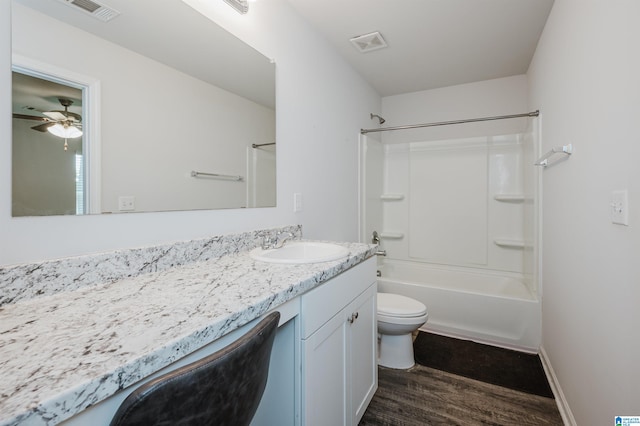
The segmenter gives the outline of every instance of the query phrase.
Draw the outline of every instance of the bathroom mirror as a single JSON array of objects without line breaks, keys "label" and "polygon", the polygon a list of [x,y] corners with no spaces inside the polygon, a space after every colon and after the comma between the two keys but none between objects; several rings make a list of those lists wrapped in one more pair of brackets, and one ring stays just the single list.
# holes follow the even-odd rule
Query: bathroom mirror
[{"label": "bathroom mirror", "polygon": [[[14,62],[13,101],[13,128],[22,135],[13,139],[13,216],[164,211],[276,206],[275,107],[275,63],[179,0],[163,0],[161,8],[155,0],[110,0],[97,3],[62,0],[12,0],[12,49]],[[35,203],[46,192],[51,199],[59,200],[55,189],[38,187],[43,182],[50,183],[61,176],[50,166],[66,156],[64,174],[70,177],[59,185],[74,189],[73,205],[55,209]],[[43,138],[42,124],[51,124],[51,112],[62,118],[75,114],[74,124],[83,132],[82,136],[67,141],[48,135],[47,142]],[[38,78],[45,86],[48,81],[61,87],[41,91],[24,76]],[[81,9],[77,4],[99,6],[94,12]],[[24,148],[20,140],[39,139]],[[25,118],[26,114],[42,118],[42,122]],[[78,189],[79,179],[85,184],[84,192]],[[68,159],[80,158],[82,165]],[[44,151],[37,145],[47,144]]]}]

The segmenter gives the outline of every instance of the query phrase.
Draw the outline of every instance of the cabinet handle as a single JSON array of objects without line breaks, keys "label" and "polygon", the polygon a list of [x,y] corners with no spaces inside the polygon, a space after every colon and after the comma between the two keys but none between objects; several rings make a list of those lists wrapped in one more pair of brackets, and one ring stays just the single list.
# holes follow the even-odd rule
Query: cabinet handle
[{"label": "cabinet handle", "polygon": [[354,312],[347,321],[351,324],[358,318],[359,314],[358,312]]}]

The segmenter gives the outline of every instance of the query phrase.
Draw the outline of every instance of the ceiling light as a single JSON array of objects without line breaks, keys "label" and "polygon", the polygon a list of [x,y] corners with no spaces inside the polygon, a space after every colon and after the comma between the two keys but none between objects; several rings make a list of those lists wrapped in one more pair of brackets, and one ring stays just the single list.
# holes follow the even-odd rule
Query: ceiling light
[{"label": "ceiling light", "polygon": [[246,0],[224,0],[224,1],[238,12],[241,14],[246,14],[248,11],[248,1]]},{"label": "ceiling light", "polygon": [[365,53],[387,47],[387,43],[379,32],[371,33],[355,37],[350,39],[351,43],[362,53]]},{"label": "ceiling light", "polygon": [[76,138],[82,136],[83,132],[73,125],[56,123],[56,124],[47,128],[48,131],[54,135],[64,139],[72,138],[70,139]]}]

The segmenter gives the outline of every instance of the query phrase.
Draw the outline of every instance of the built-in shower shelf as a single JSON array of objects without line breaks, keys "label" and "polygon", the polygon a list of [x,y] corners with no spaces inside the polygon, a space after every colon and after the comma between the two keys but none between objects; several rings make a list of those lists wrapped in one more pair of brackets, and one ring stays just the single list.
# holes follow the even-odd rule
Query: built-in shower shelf
[{"label": "built-in shower shelf", "polygon": [[524,194],[496,194],[495,196],[494,194],[494,199],[501,202],[522,202],[528,199]]},{"label": "built-in shower shelf", "polygon": [[396,193],[390,193],[386,194],[382,194],[380,197],[381,200],[386,201],[396,201],[403,200],[404,198],[404,194]]},{"label": "built-in shower shelf", "polygon": [[495,239],[494,242],[497,245],[501,247],[512,248],[524,248],[528,246],[523,240],[509,239]]},{"label": "built-in shower shelf", "polygon": [[404,238],[404,233],[394,232],[382,232],[379,234],[380,238],[387,239],[400,239]]}]

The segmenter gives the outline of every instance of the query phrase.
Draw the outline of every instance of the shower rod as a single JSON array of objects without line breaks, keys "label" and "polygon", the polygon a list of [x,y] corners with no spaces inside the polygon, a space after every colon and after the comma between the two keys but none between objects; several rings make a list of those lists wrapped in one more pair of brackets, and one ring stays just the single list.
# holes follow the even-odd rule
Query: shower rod
[{"label": "shower rod", "polygon": [[478,118],[439,122],[421,124],[390,127],[371,129],[361,129],[360,133],[363,134],[377,132],[391,131],[398,130],[420,128],[467,123],[476,122],[497,120],[527,117],[535,117],[539,116],[539,110],[537,110],[532,112],[519,114],[498,116]]}]

